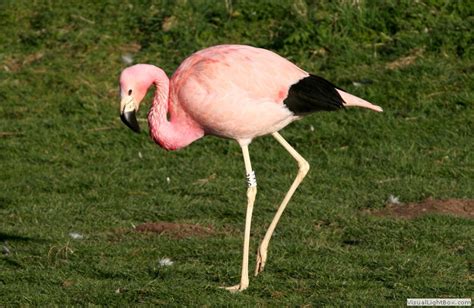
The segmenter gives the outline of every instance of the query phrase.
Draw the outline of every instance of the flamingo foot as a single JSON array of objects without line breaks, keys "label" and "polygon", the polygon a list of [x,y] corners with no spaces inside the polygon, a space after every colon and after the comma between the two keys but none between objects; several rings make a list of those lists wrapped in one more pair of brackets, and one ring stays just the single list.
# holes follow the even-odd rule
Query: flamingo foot
[{"label": "flamingo foot", "polygon": [[248,288],[248,284],[246,285],[241,284],[237,284],[237,285],[229,287],[221,287],[219,288],[225,289],[232,293],[235,293],[243,291]]},{"label": "flamingo foot", "polygon": [[267,249],[262,247],[262,245],[258,248],[256,260],[255,276],[256,276],[261,272],[264,270],[265,265],[267,257]]}]

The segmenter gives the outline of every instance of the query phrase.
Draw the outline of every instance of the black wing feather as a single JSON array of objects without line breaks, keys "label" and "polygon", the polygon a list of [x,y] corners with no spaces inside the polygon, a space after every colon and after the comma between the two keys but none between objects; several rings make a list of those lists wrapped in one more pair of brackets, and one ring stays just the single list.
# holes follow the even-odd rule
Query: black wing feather
[{"label": "black wing feather", "polygon": [[296,115],[302,115],[313,112],[322,111],[332,111],[340,109],[344,107],[344,101],[336,90],[340,88],[323,78],[315,75],[311,75],[302,79],[290,87],[287,98],[284,100],[284,104]]}]

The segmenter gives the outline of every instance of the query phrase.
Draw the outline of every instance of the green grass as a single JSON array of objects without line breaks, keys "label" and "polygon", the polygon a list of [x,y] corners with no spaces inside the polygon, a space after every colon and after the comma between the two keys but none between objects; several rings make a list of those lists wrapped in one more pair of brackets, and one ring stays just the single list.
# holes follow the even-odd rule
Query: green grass
[{"label": "green grass", "polygon": [[[383,208],[389,195],[399,196],[402,202],[415,202],[427,198],[470,198],[474,197],[473,130],[474,124],[473,1],[318,1],[317,5],[299,1],[103,1],[80,4],[76,1],[6,1],[0,3],[0,238],[11,252],[0,256],[0,305],[90,304],[120,306],[143,303],[196,306],[239,305],[404,305],[407,297],[473,297],[473,220],[432,215],[409,221],[369,216],[364,210]],[[311,163],[311,171],[293,198],[272,239],[266,271],[252,280],[248,291],[234,295],[216,287],[238,283],[245,209],[245,178],[240,149],[234,141],[207,137],[178,152],[166,152],[157,147],[144,132],[137,136],[120,123],[118,116],[117,76],[124,67],[120,56],[131,53],[136,63],[154,63],[171,74],[180,62],[192,52],[218,43],[241,43],[272,49],[307,70],[323,76],[355,94],[384,107],[384,114],[352,109],[343,112],[314,114],[284,129],[282,134]],[[255,262],[253,254],[280,201],[296,173],[296,163],[271,137],[256,138],[249,148],[259,184],[252,231],[251,270]],[[120,231],[144,222],[161,221],[210,225],[217,231],[213,236],[176,239],[166,236]],[[408,65],[390,69],[387,64],[413,55]],[[160,267],[158,261],[167,256],[175,262],[171,267]],[[70,231],[84,234],[82,241],[69,238]],[[211,177],[206,184],[197,180]]]}]

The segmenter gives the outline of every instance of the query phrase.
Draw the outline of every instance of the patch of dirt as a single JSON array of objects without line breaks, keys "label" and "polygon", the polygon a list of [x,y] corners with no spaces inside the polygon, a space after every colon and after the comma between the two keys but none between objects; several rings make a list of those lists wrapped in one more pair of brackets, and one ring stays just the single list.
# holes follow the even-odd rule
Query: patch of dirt
[{"label": "patch of dirt", "polygon": [[62,284],[62,285],[64,288],[68,288],[75,285],[75,282],[72,280],[64,280]]},{"label": "patch of dirt", "polygon": [[183,239],[181,238],[196,237],[201,237],[210,236],[216,232],[210,227],[206,227],[194,224],[184,224],[168,222],[160,221],[158,222],[150,222],[139,225],[134,229],[137,232],[155,233],[168,235],[174,238]]},{"label": "patch of dirt", "polygon": [[209,176],[209,177],[196,180],[193,184],[205,185],[206,184],[215,179],[216,179],[216,174],[214,173]]},{"label": "patch of dirt", "polygon": [[123,52],[130,53],[136,53],[141,50],[142,46],[140,44],[136,43],[131,43],[126,45],[120,46],[119,45],[119,49]]},{"label": "patch of dirt", "polygon": [[402,57],[391,62],[386,64],[386,68],[393,70],[403,68],[411,65],[414,64],[417,59],[418,58],[423,55],[424,50],[422,49],[416,48],[412,50],[411,50],[409,55],[404,57]]},{"label": "patch of dirt", "polygon": [[418,203],[398,204],[390,203],[383,209],[375,211],[371,211],[371,214],[380,217],[392,217],[408,219],[413,219],[428,214],[437,214],[450,215],[467,218],[474,219],[474,200],[470,199],[457,199],[437,200],[430,198]]},{"label": "patch of dirt", "polygon": [[25,57],[22,59],[18,58],[20,57],[14,58],[7,58],[7,59],[3,61],[4,66],[3,68],[7,71],[16,72],[20,70],[23,66],[26,66],[38,61],[44,57],[44,53],[42,52],[38,52],[36,53],[30,54]]}]

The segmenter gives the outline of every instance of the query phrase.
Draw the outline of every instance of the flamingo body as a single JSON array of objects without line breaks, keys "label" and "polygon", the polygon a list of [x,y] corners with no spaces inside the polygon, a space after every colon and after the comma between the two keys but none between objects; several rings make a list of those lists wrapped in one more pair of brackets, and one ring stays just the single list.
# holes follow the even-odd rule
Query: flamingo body
[{"label": "flamingo body", "polygon": [[[290,88],[311,75],[284,58],[268,50],[242,45],[219,45],[196,52],[184,61],[169,80],[162,70],[152,65],[140,64],[125,69],[121,75],[121,85],[123,97],[128,88],[135,88],[136,101],[140,102],[147,90],[154,83],[157,87],[157,93],[148,120],[153,139],[162,147],[169,150],[175,150],[183,147],[207,134],[234,139],[241,144],[249,144],[253,138],[278,131],[304,114],[318,110],[304,99],[299,100],[308,111],[302,113],[294,112],[284,102],[292,100],[289,94]],[[366,103],[365,107],[380,111],[378,107],[335,88],[333,95],[347,95],[343,100],[344,105],[350,106],[352,102]],[[316,101],[321,99],[321,96],[315,96]],[[169,125],[163,125],[166,121]],[[308,94],[303,92],[304,97]]]},{"label": "flamingo body", "polygon": [[309,169],[309,163],[277,132],[287,125],[307,114],[318,111],[329,111],[351,106],[356,106],[382,112],[380,107],[347,93],[323,78],[307,73],[289,61],[270,51],[243,45],[221,45],[208,48],[195,53],[186,59],[178,68],[170,80],[159,67],[147,64],[139,64],[126,68],[120,76],[121,98],[121,117],[127,126],[138,132],[139,128],[135,114],[149,87],[155,85],[155,95],[148,117],[150,132],[154,141],[167,150],[179,149],[206,135],[213,135],[237,140],[241,146],[248,180],[247,199],[247,210],[244,237],[242,269],[241,280],[239,284],[228,289],[232,291],[242,291],[249,285],[248,272],[248,261],[251,219],[257,188],[256,178],[251,165],[248,146],[254,137],[271,134],[290,154],[298,162],[298,174],[279,207],[258,249],[255,274],[261,273],[265,265],[270,238],[287,204]]},{"label": "flamingo body", "polygon": [[253,138],[279,130],[297,118],[282,102],[286,98],[290,85],[309,75],[289,61],[270,51],[248,46],[240,46],[224,45],[209,48],[196,53],[183,62],[170,80],[170,103],[176,106],[180,105],[202,128],[206,134],[210,134],[235,139],[241,142],[249,141]]}]

